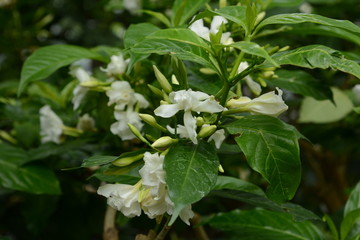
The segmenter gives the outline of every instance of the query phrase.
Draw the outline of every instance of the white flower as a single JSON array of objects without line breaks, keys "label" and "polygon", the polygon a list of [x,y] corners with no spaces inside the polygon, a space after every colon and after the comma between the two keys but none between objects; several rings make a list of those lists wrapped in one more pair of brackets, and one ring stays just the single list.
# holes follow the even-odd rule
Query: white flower
[{"label": "white flower", "polygon": [[136,13],[136,11],[141,9],[142,8],[142,4],[141,0],[123,0],[123,2],[124,8],[131,12],[132,14]]},{"label": "white flower", "polygon": [[97,193],[108,198],[107,203],[112,207],[122,212],[125,216],[129,217],[140,216],[141,214],[141,209],[139,201],[138,203],[139,191],[139,185],[137,184],[133,186],[125,184],[106,184],[98,188]]},{"label": "white flower", "polygon": [[52,110],[47,104],[40,109],[40,129],[41,141],[42,143],[49,142],[54,142],[59,144],[60,142],[60,138],[63,132],[63,126],[64,126],[62,121]]},{"label": "white flower", "polygon": [[352,89],[352,91],[354,95],[355,100],[358,102],[360,102],[360,84],[356,84]]},{"label": "white flower", "polygon": [[275,91],[269,92],[251,100],[250,98],[246,97],[241,97],[238,99],[232,99],[226,104],[230,108],[234,108],[238,109],[242,111],[247,111],[253,114],[260,114],[274,116],[278,116],[289,108],[284,102],[282,98],[282,91],[278,88],[276,88],[278,92],[278,96]]},{"label": "white flower", "polygon": [[[79,107],[81,102],[85,96],[88,91],[88,88],[87,88],[79,85],[75,87],[73,91],[73,97],[72,101],[74,109],[75,111]],[[72,66],[70,70],[70,74],[76,78],[81,83],[83,83],[91,80],[91,78],[90,74],[81,67],[79,66]]]},{"label": "white flower", "polygon": [[[259,83],[255,82],[251,77],[251,76],[248,75],[244,78],[246,83],[247,84],[251,91],[252,92],[257,96],[261,94],[262,89]],[[248,63],[245,61],[243,62],[241,62],[238,68],[237,72],[238,74],[242,72],[249,67]]]},{"label": "white flower", "polygon": [[117,135],[123,140],[130,140],[135,138],[137,137],[133,134],[128,126],[128,122],[134,126],[138,129],[140,129],[143,127],[143,123],[142,123],[138,113],[134,111],[130,106],[126,111],[121,111],[115,110],[114,113],[115,119],[119,121],[112,124],[110,128],[111,132],[115,135]]},{"label": "white flower", "polygon": [[79,118],[76,128],[80,130],[85,131],[93,130],[95,127],[95,120],[90,115],[86,113],[87,114],[85,114]]},{"label": "white flower", "polygon": [[118,54],[120,55],[115,55],[111,56],[111,60],[109,64],[108,63],[107,68],[100,68],[102,71],[107,73],[107,75],[116,75],[123,74],[125,71],[130,60],[131,59],[124,60],[122,54]]},{"label": "white flower", "polygon": [[[189,26],[189,29],[196,33],[197,35],[206,40],[210,41],[210,34],[217,34],[222,24],[226,24],[228,22],[224,17],[220,16],[214,16],[210,26],[210,30],[209,28],[204,26],[203,18],[196,21]],[[222,34],[221,38],[220,43],[226,45],[233,43],[233,39],[230,37],[231,33],[230,32],[226,32]]]},{"label": "white flower", "polygon": [[190,203],[189,205],[186,205],[181,211],[179,215],[180,219],[186,223],[187,225],[191,225],[190,224],[189,220],[194,217],[195,214],[194,213],[191,208],[191,207]]},{"label": "white flower", "polygon": [[145,187],[151,188],[151,192],[154,197],[158,194],[160,184],[165,184],[165,172],[163,169],[164,156],[157,153],[152,154],[148,152],[145,152],[143,159],[145,163],[143,167],[139,170],[139,173],[142,178],[142,182],[143,186],[147,186]]},{"label": "white flower", "polygon": [[[185,126],[178,124],[176,129],[176,133],[179,134],[180,138],[189,138],[189,135],[185,127]],[[165,127],[167,128],[167,129],[170,133],[175,134],[175,129],[169,126],[169,125]]]},{"label": "white flower", "polygon": [[167,213],[170,215],[172,214],[174,205],[169,196],[165,184],[161,184],[157,187],[158,191],[155,197],[152,195],[151,190],[145,198],[141,203],[142,208],[147,216],[150,218],[154,218],[157,216],[164,215],[162,214]]},{"label": "white flower", "polygon": [[149,105],[148,101],[140,94],[139,93],[135,93],[128,82],[124,81],[116,81],[111,84],[111,89],[107,91],[106,90],[106,94],[109,98],[108,106],[109,104],[109,106],[115,103],[116,105],[116,110],[123,110],[127,106],[132,106],[137,103],[140,108],[147,108]]},{"label": "white flower", "polygon": [[218,150],[221,146],[221,145],[225,139],[226,137],[225,138],[225,133],[224,129],[221,129],[216,131],[208,138],[208,142],[210,142],[212,139],[215,143],[215,145]]},{"label": "white flower", "polygon": [[158,107],[154,110],[155,115],[160,116],[165,118],[169,118],[175,115],[178,111],[183,110],[185,111],[184,116],[184,126],[190,139],[191,139],[194,144],[197,144],[196,133],[196,119],[192,115],[191,111],[213,113],[222,111],[224,108],[216,102],[214,98],[205,93],[197,91],[193,91],[191,89],[187,90],[182,90],[175,92],[171,92],[169,96],[170,100],[172,104],[165,104]]}]

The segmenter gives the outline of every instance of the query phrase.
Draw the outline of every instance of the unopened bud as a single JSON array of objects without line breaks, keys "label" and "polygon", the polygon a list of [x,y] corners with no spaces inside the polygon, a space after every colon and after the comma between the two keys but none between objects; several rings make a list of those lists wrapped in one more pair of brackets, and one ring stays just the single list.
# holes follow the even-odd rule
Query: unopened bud
[{"label": "unopened bud", "polygon": [[200,126],[204,125],[205,121],[203,117],[196,117],[196,126]]},{"label": "unopened bud", "polygon": [[219,0],[219,8],[222,8],[227,6],[227,0]]},{"label": "unopened bud", "polygon": [[144,154],[140,154],[138,155],[126,157],[121,157],[112,162],[113,165],[121,167],[127,166],[143,158]]},{"label": "unopened bud", "polygon": [[216,131],[217,127],[216,125],[208,125],[210,126],[206,126],[202,128],[201,129],[198,134],[197,137],[200,138],[204,138],[211,135]]},{"label": "unopened bud", "polygon": [[255,26],[263,20],[266,14],[264,11],[262,12],[260,12],[257,16],[255,22]]},{"label": "unopened bud", "polygon": [[162,89],[163,94],[163,98],[166,102],[170,103],[171,102],[169,97],[167,93],[163,90]]},{"label": "unopened bud", "polygon": [[218,168],[218,171],[222,173],[224,173],[224,170],[221,164],[220,164]]},{"label": "unopened bud", "polygon": [[139,114],[139,117],[145,122],[151,126],[155,127],[164,132],[168,132],[167,131],[165,128],[158,124],[156,120],[152,115],[148,114]]},{"label": "unopened bud", "polygon": [[80,83],[80,86],[85,87],[94,88],[92,87],[106,86],[110,85],[110,83],[98,81],[99,80],[91,80],[89,81],[85,81]]},{"label": "unopened bud", "polygon": [[132,133],[138,138],[145,143],[149,145],[151,144],[143,137],[138,129],[133,125],[129,123],[128,124],[128,125]]},{"label": "unopened bud", "polygon": [[175,75],[173,74],[171,78],[172,84],[177,85],[179,85],[179,83]]},{"label": "unopened bud", "polygon": [[149,84],[147,85],[153,93],[159,97],[162,97],[163,95],[162,91],[159,89]]},{"label": "unopened bud", "polygon": [[272,78],[274,76],[275,72],[273,71],[266,71],[261,74],[266,78]]},{"label": "unopened bud", "polygon": [[0,130],[0,137],[14,144],[17,144],[17,140],[11,136],[11,135],[6,132],[2,130]]},{"label": "unopened bud", "polygon": [[163,136],[165,137],[162,137],[155,141],[151,146],[155,148],[162,148],[167,147],[179,141],[176,139],[172,139],[172,138],[168,136]]},{"label": "unopened bud", "polygon": [[166,78],[158,69],[154,64],[153,66],[153,70],[154,68],[155,75],[162,88],[163,88],[166,93],[168,93],[172,92],[172,88],[170,84]]},{"label": "unopened bud", "polygon": [[216,74],[216,71],[213,70],[209,68],[200,68],[200,72],[204,74],[209,75]]},{"label": "unopened bud", "polygon": [[280,52],[287,51],[290,47],[291,46],[286,46],[281,48],[277,51]]}]

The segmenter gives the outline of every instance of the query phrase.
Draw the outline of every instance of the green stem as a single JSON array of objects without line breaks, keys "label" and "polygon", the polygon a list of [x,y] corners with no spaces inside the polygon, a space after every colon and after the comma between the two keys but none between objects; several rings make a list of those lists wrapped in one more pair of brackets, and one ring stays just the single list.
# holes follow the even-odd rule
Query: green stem
[{"label": "green stem", "polygon": [[237,71],[245,54],[243,51],[238,55],[238,56],[236,60],[234,65],[230,74],[230,78],[233,78],[237,73]]}]

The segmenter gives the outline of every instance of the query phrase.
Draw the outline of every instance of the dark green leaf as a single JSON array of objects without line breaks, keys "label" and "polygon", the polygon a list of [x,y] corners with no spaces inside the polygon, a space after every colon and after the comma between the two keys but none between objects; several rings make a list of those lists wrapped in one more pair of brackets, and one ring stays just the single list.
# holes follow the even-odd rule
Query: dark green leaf
[{"label": "dark green leaf", "polygon": [[309,96],[319,100],[332,99],[332,94],[331,89],[314,78],[308,73],[300,70],[288,71],[290,70],[281,70],[276,71],[277,78],[266,81],[271,85],[286,89],[295,93],[301,94],[305,96]]},{"label": "dark green leaf", "polygon": [[359,225],[360,227],[360,208],[358,208],[347,213],[342,221],[340,230],[341,236],[341,240],[350,239],[355,235],[360,234],[360,229],[354,225]]},{"label": "dark green leaf", "polygon": [[20,166],[28,162],[29,160],[29,156],[26,151],[23,150],[23,149],[6,144],[2,143],[1,145],[0,143],[0,160],[8,162],[8,163],[16,166]]},{"label": "dark green leaf", "polygon": [[249,182],[237,178],[226,176],[218,176],[216,184],[213,189],[213,190],[217,190],[226,189],[235,190],[252,193],[255,194],[265,196],[265,194],[262,190],[262,189],[255,185]]},{"label": "dark green leaf", "polygon": [[348,31],[356,33],[360,33],[360,27],[359,27],[353,23],[347,20],[341,20],[333,19],[318,15],[314,14],[298,13],[292,13],[288,14],[280,14],[272,16],[269,17],[265,19],[258,25],[256,30],[258,30],[267,25],[274,24],[296,24],[309,22],[310,23],[314,23],[331,27],[344,29]]},{"label": "dark green leaf", "polygon": [[261,209],[252,209],[254,210],[242,211],[237,210],[227,213],[221,213],[217,215],[210,220],[210,225],[215,228],[231,233],[232,239],[247,239],[251,240],[255,239],[270,240],[318,240],[325,239],[322,233],[315,225],[308,221],[302,222],[294,222],[289,215],[282,213],[276,213]]},{"label": "dark green leaf", "polygon": [[288,125],[276,118],[268,116],[255,115],[253,116],[248,116],[223,126],[230,134],[241,134],[235,138],[240,147],[244,153],[251,168],[258,172],[270,183],[270,187],[267,189],[267,193],[270,198],[276,201],[283,201],[291,199],[294,195],[300,182],[301,176],[301,168],[299,156],[298,134],[292,126]]},{"label": "dark green leaf", "polygon": [[187,21],[199,10],[210,0],[176,0],[173,6],[172,10],[173,14],[173,18],[172,20],[174,27],[183,25]]},{"label": "dark green leaf", "polygon": [[172,147],[169,152],[165,157],[164,164],[164,169],[166,173],[166,180],[168,187],[170,197],[175,204],[174,211],[170,225],[174,222],[181,210],[187,205],[198,201],[208,194],[216,182],[219,163],[215,148],[211,144],[200,141],[197,145],[180,143]]},{"label": "dark green leaf", "polygon": [[279,66],[270,56],[264,48],[253,42],[249,42],[241,41],[242,42],[237,42],[230,45],[231,46],[240,50],[248,54],[258,56],[263,58],[267,60],[272,64],[275,66]]},{"label": "dark green leaf", "polygon": [[133,169],[127,169],[124,173],[116,174],[109,174],[109,170],[111,167],[111,165],[105,165],[96,171],[91,177],[95,177],[101,181],[102,181],[110,183],[118,183],[134,185],[135,184],[141,179],[138,172],[139,171],[139,167],[131,168]]},{"label": "dark green leaf", "polygon": [[75,61],[85,58],[98,60],[103,61],[104,59],[103,57],[95,52],[81,47],[69,45],[54,45],[52,46],[48,46],[41,48],[36,51],[26,60],[22,69],[21,74],[20,84],[18,90],[18,95],[20,95],[28,84],[33,81],[41,80],[49,76],[58,69],[62,67],[70,64]]},{"label": "dark green leaf", "polygon": [[207,43],[197,35],[189,29],[173,28],[175,29],[166,29],[157,31],[149,35],[141,42],[132,47],[131,50],[136,53],[143,54],[147,54],[154,53],[162,55],[165,54],[172,54],[180,59],[185,60],[196,62],[217,71],[218,67],[215,66],[211,61],[209,55],[209,51],[211,51]]},{"label": "dark green leaf", "polygon": [[360,65],[353,61],[347,59],[339,52],[335,50],[325,46],[319,45],[308,45],[310,46],[301,47],[293,50],[277,53],[272,56],[273,60],[280,65],[292,65],[311,69],[318,68],[325,69],[330,68],[351,74],[359,78],[360,78]]},{"label": "dark green leaf", "polygon": [[117,159],[119,157],[117,156],[104,156],[98,155],[100,156],[93,156],[84,160],[81,166],[82,167],[86,167],[97,166],[109,163]]},{"label": "dark green leaf", "polygon": [[168,27],[170,28],[171,26],[171,24],[168,18],[162,13],[149,10],[143,10],[141,11],[152,16],[156,18]]},{"label": "dark green leaf", "polygon": [[161,29],[152,24],[148,23],[140,23],[138,24],[134,24],[130,25],[125,34],[124,39],[124,44],[125,48],[129,48],[135,45],[141,41],[147,36]]},{"label": "dark green leaf", "polygon": [[233,186],[228,187],[226,184],[224,188],[228,188],[229,189],[218,190],[212,191],[212,194],[222,197],[236,200],[253,205],[254,206],[264,208],[272,211],[290,214],[295,221],[316,220],[320,220],[320,218],[312,212],[298,205],[290,203],[286,203],[280,204],[272,201],[262,194],[261,195],[250,192],[245,189],[240,191],[232,190]]}]

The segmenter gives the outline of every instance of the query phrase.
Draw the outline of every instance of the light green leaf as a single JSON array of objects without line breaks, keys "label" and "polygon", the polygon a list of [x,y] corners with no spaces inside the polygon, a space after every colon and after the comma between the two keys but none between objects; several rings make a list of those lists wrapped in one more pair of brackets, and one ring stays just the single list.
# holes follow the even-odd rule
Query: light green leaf
[{"label": "light green leaf", "polygon": [[171,26],[171,24],[168,18],[162,13],[149,10],[143,10],[141,11],[152,16],[156,18],[168,27],[170,28]]},{"label": "light green leaf", "polygon": [[208,194],[215,184],[216,183],[219,164],[219,161],[216,153],[216,149],[210,144],[206,142],[200,141],[197,145],[180,143],[172,147],[165,157],[164,164],[164,169],[166,173],[166,180],[168,187],[170,197],[175,205],[173,214],[170,223],[171,224],[175,221],[181,210],[187,205],[198,201]]},{"label": "light green leaf", "polygon": [[172,54],[180,59],[185,60],[196,62],[217,71],[218,67],[215,66],[211,61],[209,57],[209,53],[211,51],[207,43],[197,35],[189,29],[181,28],[175,28],[171,29],[166,29],[157,31],[149,35],[142,41],[137,44],[131,48],[132,52],[146,54],[154,53],[162,55],[167,54]]},{"label": "light green leaf", "polygon": [[61,193],[60,186],[59,182],[54,173],[49,169],[41,166],[33,165],[26,165],[19,167],[18,164],[22,159],[12,159],[2,155],[0,158],[0,186],[11,189],[16,190],[22,191],[35,194],[48,194],[57,195]]},{"label": "light green leaf", "polygon": [[260,57],[261,57],[267,60],[272,64],[277,67],[279,66],[270,56],[264,48],[253,42],[252,42],[240,41],[242,42],[237,42],[229,45],[242,51],[248,54],[253,55]]},{"label": "light green leaf", "polygon": [[252,116],[248,116],[223,126],[231,134],[241,134],[235,138],[236,141],[244,153],[251,168],[260,173],[270,184],[267,193],[270,199],[281,202],[291,199],[294,195],[300,182],[301,176],[301,168],[299,155],[298,136],[297,132],[292,126],[288,125],[276,118],[268,116],[256,115]]},{"label": "light green leaf", "polygon": [[272,79],[267,81],[270,85],[275,86],[286,89],[295,93],[301,94],[305,96],[309,96],[314,98],[318,100],[332,99],[332,93],[329,87],[319,81],[313,77],[308,73],[304,71],[298,70],[293,71],[280,69],[280,70],[276,71],[277,78]]},{"label": "light green leaf", "polygon": [[360,79],[360,65],[353,61],[347,59],[339,52],[335,50],[325,46],[319,45],[308,45],[310,46],[301,47],[293,50],[281,52],[276,54],[272,55],[272,59],[280,65],[292,65],[311,69],[318,68],[325,69],[330,68],[354,75]]},{"label": "light green leaf", "polygon": [[325,100],[319,101],[309,97],[304,98],[303,102],[302,102],[299,114],[299,118],[298,122],[303,123],[328,123],[338,121],[342,119],[353,110],[353,104],[347,95],[340,90],[336,88],[332,88],[334,103],[329,100]]},{"label": "light green leaf", "polygon": [[360,209],[360,182],[358,182],[354,189],[352,191],[349,197],[349,198],[346,203],[344,210],[344,218],[350,212],[357,209]]},{"label": "light green leaf", "polygon": [[33,81],[41,80],[49,76],[58,69],[71,63],[84,58],[93,59],[103,61],[104,59],[102,56],[93,51],[81,47],[69,45],[54,45],[41,48],[34,52],[31,56],[27,58],[22,69],[21,74],[20,84],[18,90],[18,95],[20,95],[28,84]]},{"label": "light green leaf", "polygon": [[226,213],[220,213],[218,214],[210,220],[210,225],[215,228],[222,230],[231,234],[231,239],[254,240],[252,239],[271,240],[321,240],[325,238],[319,229],[315,225],[308,221],[298,222],[293,221],[289,215],[284,213],[276,213],[261,209],[255,209],[244,211],[237,210]]},{"label": "light green leaf", "polygon": [[5,160],[17,166],[20,166],[30,161],[29,156],[26,151],[23,150],[23,149],[6,144],[0,144],[0,153],[1,151],[0,159]]},{"label": "light green leaf", "polygon": [[126,31],[124,37],[124,44],[125,48],[129,48],[135,45],[139,42],[141,41],[147,36],[159,30],[160,30],[160,28],[152,24],[148,23],[141,23],[137,24],[134,24],[130,25],[128,29]]},{"label": "light green leaf", "polygon": [[[341,240],[352,239],[353,236],[356,235],[360,234],[360,227],[359,229],[360,223],[360,208],[358,208],[347,213],[341,223],[340,231],[341,235]],[[358,226],[358,227],[356,226],[357,224]]]},{"label": "light green leaf", "polygon": [[172,11],[173,15],[172,22],[174,27],[180,26],[182,25],[192,17],[199,10],[210,0],[176,0],[173,6]]},{"label": "light green leaf", "polygon": [[300,5],[302,2],[303,4],[303,0],[272,0],[269,6],[269,8],[274,7],[292,7]]},{"label": "light green leaf", "polygon": [[228,7],[221,8],[215,11],[208,11],[215,15],[219,15],[227,19],[240,25],[244,30],[248,32],[249,31],[248,26],[248,20],[246,17],[246,11],[247,7],[245,6],[226,6]]},{"label": "light green leaf", "polygon": [[256,29],[257,31],[267,25],[274,24],[291,24],[310,23],[314,23],[327,26],[344,29],[348,31],[356,33],[360,33],[360,27],[351,22],[347,20],[341,20],[333,19],[318,15],[314,14],[298,13],[292,13],[288,14],[280,14],[269,17],[260,22]]}]

